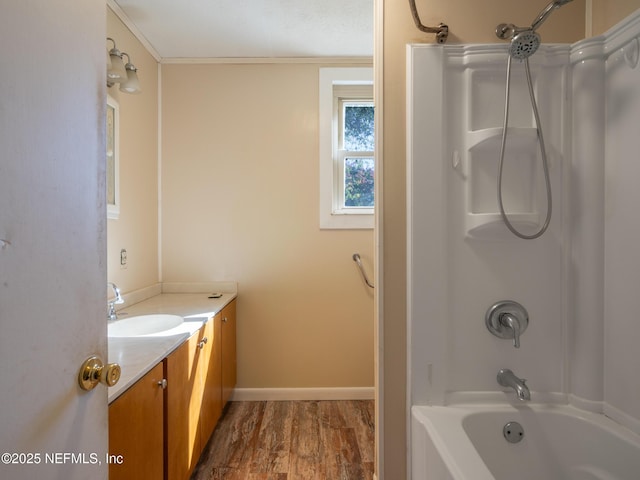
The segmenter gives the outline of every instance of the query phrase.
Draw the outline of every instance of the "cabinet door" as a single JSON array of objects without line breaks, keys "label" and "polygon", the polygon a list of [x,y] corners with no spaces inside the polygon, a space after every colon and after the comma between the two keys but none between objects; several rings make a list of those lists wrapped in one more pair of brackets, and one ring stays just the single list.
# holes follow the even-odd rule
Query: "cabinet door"
[{"label": "cabinet door", "polygon": [[205,324],[205,334],[208,339],[208,343],[204,346],[202,359],[204,366],[204,387],[203,385],[204,392],[201,416],[201,434],[202,448],[204,448],[216,425],[221,415],[222,409],[222,390],[221,385],[222,381],[221,352],[221,330],[222,318],[219,313]]},{"label": "cabinet door", "polygon": [[235,299],[221,310],[222,323],[222,348],[222,407],[224,407],[230,398],[236,385],[237,379],[236,342],[236,301]]},{"label": "cabinet door", "polygon": [[183,480],[188,479],[198,460],[201,450],[200,413],[203,399],[202,380],[203,376],[201,359],[205,335],[204,326],[165,359],[165,373],[168,383],[166,391],[166,437],[167,455],[165,468],[168,480]]},{"label": "cabinet door", "polygon": [[136,479],[163,480],[163,390],[159,383],[163,378],[163,366],[161,362],[113,402],[109,407],[109,454],[116,458],[122,458],[122,463],[109,463],[109,480]]}]

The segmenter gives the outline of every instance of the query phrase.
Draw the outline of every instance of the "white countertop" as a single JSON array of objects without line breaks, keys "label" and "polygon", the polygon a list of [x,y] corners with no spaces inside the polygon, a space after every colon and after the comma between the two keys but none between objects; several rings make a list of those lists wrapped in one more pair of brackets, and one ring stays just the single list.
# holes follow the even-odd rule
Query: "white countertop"
[{"label": "white countertop", "polygon": [[119,319],[140,315],[153,314],[157,313],[178,315],[184,317],[184,322],[180,326],[168,331],[162,336],[118,337],[108,337],[108,362],[119,364],[122,370],[119,382],[114,386],[109,388],[108,397],[109,404],[161,361],[194,333],[210,318],[214,316],[236,297],[236,293],[224,293],[220,298],[210,299],[206,293],[163,293],[122,309],[118,313]]}]

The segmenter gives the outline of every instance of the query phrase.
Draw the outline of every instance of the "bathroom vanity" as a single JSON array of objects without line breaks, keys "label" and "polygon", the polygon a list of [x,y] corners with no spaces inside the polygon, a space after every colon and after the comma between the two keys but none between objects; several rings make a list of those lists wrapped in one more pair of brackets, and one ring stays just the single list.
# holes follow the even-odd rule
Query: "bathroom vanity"
[{"label": "bathroom vanity", "polygon": [[214,300],[205,294],[162,294],[125,309],[129,316],[162,313],[184,316],[184,324],[166,332],[132,337],[109,337],[109,361],[119,363],[122,369],[121,381],[109,391],[109,476],[110,480],[136,478],[181,480],[189,477],[233,392],[236,382],[236,305],[235,294],[226,294]]}]

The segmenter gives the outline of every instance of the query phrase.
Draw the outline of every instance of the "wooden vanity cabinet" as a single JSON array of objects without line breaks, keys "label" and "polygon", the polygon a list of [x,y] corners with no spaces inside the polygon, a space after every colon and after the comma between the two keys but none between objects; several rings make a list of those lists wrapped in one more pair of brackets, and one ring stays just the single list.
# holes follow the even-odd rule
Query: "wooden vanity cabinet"
[{"label": "wooden vanity cabinet", "polygon": [[205,331],[204,326],[194,334],[164,360],[165,366],[165,372],[168,382],[165,405],[166,447],[165,467],[168,480],[183,480],[189,478],[190,474],[197,463],[200,451],[200,411],[202,403],[203,390],[202,383],[202,372],[203,366],[201,360],[203,349],[206,345],[205,340]]},{"label": "wooden vanity cabinet", "polygon": [[205,447],[222,413],[222,353],[221,345],[222,335],[221,330],[222,324],[221,319],[221,315],[217,314],[214,318],[209,321],[205,326],[205,334],[209,339],[213,339],[206,352],[206,359],[202,359],[205,365],[203,372],[203,397],[200,420],[201,428],[201,451]]},{"label": "wooden vanity cabinet", "polygon": [[165,359],[165,372],[168,382],[165,405],[166,431],[166,451],[165,466],[168,480],[185,480],[190,476],[221,414],[222,409],[221,376],[221,316],[217,315],[206,323],[182,345]]},{"label": "wooden vanity cabinet", "polygon": [[154,480],[163,480],[164,435],[163,416],[163,364],[159,363],[149,372],[109,405],[109,453],[112,459],[109,465],[109,480],[145,479]]},{"label": "wooden vanity cabinet", "polygon": [[224,307],[220,313],[221,319],[221,338],[222,370],[222,409],[227,404],[232,394],[237,382],[237,367],[236,344],[236,302],[235,299]]},{"label": "wooden vanity cabinet", "polygon": [[[131,479],[168,480],[185,480],[189,478],[221,415],[224,406],[231,396],[236,383],[236,302],[233,300],[174,351],[109,406],[109,453],[122,456],[124,462],[120,465],[109,465],[109,480]],[[162,387],[162,379],[166,379],[164,391]]]}]

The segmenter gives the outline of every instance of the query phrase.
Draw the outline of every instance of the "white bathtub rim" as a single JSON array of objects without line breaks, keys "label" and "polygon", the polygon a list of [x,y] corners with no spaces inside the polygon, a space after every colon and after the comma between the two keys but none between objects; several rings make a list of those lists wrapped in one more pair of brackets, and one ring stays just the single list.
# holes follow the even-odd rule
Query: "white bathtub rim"
[{"label": "white bathtub rim", "polygon": [[568,397],[568,403],[573,406],[580,409],[596,413],[604,413],[604,405],[605,405],[603,401],[595,401],[587,399],[571,394]]},{"label": "white bathtub rim", "polygon": [[[469,468],[473,471],[475,480],[495,480],[493,476],[462,428],[461,419],[458,423],[460,429],[455,428],[455,437],[451,439],[451,431],[447,431],[448,439],[443,438],[442,434],[443,430],[432,422],[432,418],[427,415],[428,409],[434,409],[443,410],[445,414],[448,413],[456,415],[461,415],[460,411],[454,411],[446,407],[436,407],[414,406],[412,409],[412,419],[424,426],[426,433],[437,452],[440,458],[445,465],[454,480],[463,480],[467,478],[460,466],[458,458],[465,458],[465,471]],[[455,459],[452,452],[450,443],[455,443],[456,447]],[[412,421],[412,429],[414,425],[414,421]],[[413,450],[412,455],[417,453]]]},{"label": "white bathtub rim", "polygon": [[[529,402],[516,404],[506,402],[486,403],[476,403],[461,403],[443,406],[414,405],[411,409],[411,428],[424,431],[453,480],[463,480],[471,478],[475,480],[495,480],[495,478],[481,458],[463,426],[464,419],[472,414],[493,413],[508,414],[509,412],[524,411],[546,412],[571,416],[592,425],[625,442],[640,446],[640,435],[604,414],[586,411],[568,404],[553,403],[547,404]],[[417,452],[415,443],[411,450],[411,455],[424,455],[424,452]],[[464,466],[460,465],[459,460],[464,458]],[[412,438],[418,438],[413,431]],[[455,444],[455,454],[451,449]]]},{"label": "white bathtub rim", "polygon": [[630,415],[606,402],[589,400],[575,395],[568,395],[569,404],[579,409],[595,413],[603,414],[618,424],[630,430],[636,435],[640,435],[640,420]]},{"label": "white bathtub rim", "polygon": [[[443,426],[438,419],[435,423],[430,414],[437,413],[439,419],[455,422],[454,425],[464,433],[462,423],[465,417],[473,414],[487,412],[502,412],[530,410],[542,412],[551,412],[572,416],[597,426],[613,435],[640,446],[640,434],[627,427],[605,413],[592,412],[581,409],[569,404],[524,402],[518,403],[496,402],[494,403],[461,403],[442,406],[412,406],[412,413],[418,420],[422,419],[426,420],[425,426],[431,427],[428,432],[436,431]],[[465,440],[471,443],[465,433]],[[439,441],[444,442],[443,438],[439,436]]]},{"label": "white bathtub rim", "polygon": [[[520,405],[569,405],[579,410],[596,414],[602,414],[624,428],[631,431],[636,435],[640,435],[640,420],[633,417],[603,401],[594,401],[571,394],[566,394],[559,392],[531,392],[532,401],[524,403],[518,400],[514,392],[504,391],[458,391],[456,392],[448,392],[444,397],[444,406],[469,405],[510,405],[516,407]],[[429,404],[420,404],[427,406]]]},{"label": "white bathtub rim", "polygon": [[605,416],[609,418],[616,423],[621,425],[631,431],[636,435],[640,436],[640,420],[637,419],[614,407],[607,403],[604,403],[604,407],[603,412]]}]

